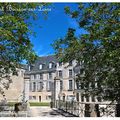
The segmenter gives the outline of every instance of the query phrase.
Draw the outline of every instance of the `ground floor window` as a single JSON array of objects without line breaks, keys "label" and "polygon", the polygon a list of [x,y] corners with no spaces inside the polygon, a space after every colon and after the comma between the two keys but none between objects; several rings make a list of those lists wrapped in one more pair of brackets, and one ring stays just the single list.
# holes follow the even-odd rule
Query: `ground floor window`
[{"label": "ground floor window", "polygon": [[46,100],[51,100],[51,95],[47,95],[49,96],[46,96]]},{"label": "ground floor window", "polygon": [[36,96],[29,96],[29,100],[36,100]]},{"label": "ground floor window", "polygon": [[36,90],[36,82],[33,82],[33,92],[37,91]]}]

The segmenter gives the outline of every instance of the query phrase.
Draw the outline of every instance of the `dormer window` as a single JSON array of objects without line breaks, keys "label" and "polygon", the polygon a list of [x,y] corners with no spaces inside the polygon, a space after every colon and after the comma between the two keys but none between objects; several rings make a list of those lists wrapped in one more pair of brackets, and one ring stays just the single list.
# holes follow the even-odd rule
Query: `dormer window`
[{"label": "dormer window", "polygon": [[62,62],[57,63],[60,65],[58,66],[62,66]]},{"label": "dormer window", "polygon": [[31,70],[31,66],[29,64],[28,70],[29,68],[29,72]]},{"label": "dormer window", "polygon": [[69,66],[72,66],[72,61],[73,60],[69,61]]},{"label": "dormer window", "polygon": [[49,68],[52,68],[53,66],[52,67],[53,63],[49,63]]},{"label": "dormer window", "polygon": [[43,67],[43,65],[41,63],[39,66],[39,69],[42,69]]}]

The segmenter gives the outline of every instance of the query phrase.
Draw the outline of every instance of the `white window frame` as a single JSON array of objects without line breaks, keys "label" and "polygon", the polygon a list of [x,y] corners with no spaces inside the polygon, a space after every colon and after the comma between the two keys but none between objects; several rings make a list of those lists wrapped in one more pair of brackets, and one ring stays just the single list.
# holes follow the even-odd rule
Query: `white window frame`
[{"label": "white window frame", "polygon": [[39,66],[39,69],[42,69],[43,67],[43,65],[41,63]]},{"label": "white window frame", "polygon": [[63,71],[61,70],[58,71],[58,75],[61,79],[63,76]]},{"label": "white window frame", "polygon": [[40,74],[36,74],[36,79],[40,79]]},{"label": "white window frame", "polygon": [[69,77],[73,77],[73,70],[71,69],[69,69]]},{"label": "white window frame", "polygon": [[53,64],[53,63],[50,62],[49,65],[50,70],[51,69]]},{"label": "white window frame", "polygon": [[[73,90],[73,80],[69,80],[69,84],[68,82],[69,86],[68,90]],[[70,83],[71,83],[71,84],[70,85]]]},{"label": "white window frame", "polygon": [[63,66],[62,65],[62,62],[58,62],[59,67]]},{"label": "white window frame", "polygon": [[34,80],[34,75],[31,75],[31,80]]},{"label": "white window frame", "polygon": [[52,72],[49,72],[49,79],[52,79],[53,77]]}]

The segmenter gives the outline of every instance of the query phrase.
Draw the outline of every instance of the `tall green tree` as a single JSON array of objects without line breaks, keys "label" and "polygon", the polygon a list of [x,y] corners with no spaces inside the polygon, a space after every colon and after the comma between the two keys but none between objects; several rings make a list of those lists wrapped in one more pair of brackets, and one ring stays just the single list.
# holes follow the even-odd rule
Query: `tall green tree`
[{"label": "tall green tree", "polygon": [[[67,35],[67,39],[66,37],[62,39],[56,41],[53,45],[56,51],[56,53],[60,59],[61,57],[63,62],[69,62],[67,61],[76,59],[79,63],[83,62],[83,63],[85,74],[83,78],[79,73],[77,76],[81,83],[84,84],[84,88],[85,92],[89,95],[89,94],[96,95],[102,97],[102,99],[106,100],[115,101],[120,104],[120,4],[118,3],[80,3],[77,5],[78,9],[74,11],[69,7],[65,7],[65,10],[66,14],[70,15],[74,20],[75,18],[80,28],[86,29],[86,33],[81,35],[79,38],[75,38],[74,31],[74,30],[70,31],[69,29]],[[73,36],[69,36],[68,35],[68,34]]]},{"label": "tall green tree", "polygon": [[10,74],[17,74],[16,69],[17,68],[19,68],[22,61],[25,60],[30,64],[35,60],[37,56],[33,50],[33,46],[30,41],[29,34],[32,34],[32,32],[29,28],[29,27],[31,24],[29,20],[29,18],[31,18],[36,19],[38,14],[37,13],[35,10],[37,10],[37,7],[42,6],[44,6],[43,7],[47,5],[47,3],[0,3],[0,93],[3,94],[4,94],[4,89],[8,89],[9,88],[9,84],[13,81],[10,78]]}]

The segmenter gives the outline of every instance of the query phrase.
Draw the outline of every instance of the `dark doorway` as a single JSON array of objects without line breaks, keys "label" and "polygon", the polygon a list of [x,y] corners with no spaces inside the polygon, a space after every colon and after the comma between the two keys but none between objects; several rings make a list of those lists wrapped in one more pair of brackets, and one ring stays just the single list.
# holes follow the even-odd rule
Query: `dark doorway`
[{"label": "dark doorway", "polygon": [[63,96],[63,102],[65,102],[65,96]]},{"label": "dark doorway", "polygon": [[41,96],[39,96],[39,102],[41,102]]}]

